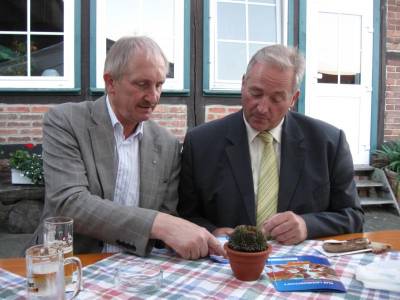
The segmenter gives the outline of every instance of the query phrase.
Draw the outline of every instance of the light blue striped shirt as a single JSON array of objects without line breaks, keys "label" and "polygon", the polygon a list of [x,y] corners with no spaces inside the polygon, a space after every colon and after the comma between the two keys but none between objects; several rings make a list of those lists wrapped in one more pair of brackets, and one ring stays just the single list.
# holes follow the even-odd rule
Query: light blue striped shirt
[{"label": "light blue striped shirt", "polygon": [[[110,104],[108,96],[106,98],[108,112],[114,129],[115,145],[115,160],[114,165],[117,169],[116,179],[113,202],[123,206],[139,206],[140,174],[139,143],[143,135],[143,122],[139,123],[134,133],[125,139],[123,132],[123,127],[117,118]],[[120,252],[121,248],[117,246],[105,243],[103,248],[103,252]]]}]

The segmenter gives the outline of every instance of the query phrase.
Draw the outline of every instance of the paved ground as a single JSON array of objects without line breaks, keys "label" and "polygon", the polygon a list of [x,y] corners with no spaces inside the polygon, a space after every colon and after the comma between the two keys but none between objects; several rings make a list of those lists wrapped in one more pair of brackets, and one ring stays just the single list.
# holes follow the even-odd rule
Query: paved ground
[{"label": "paved ground", "polygon": [[385,230],[391,230],[396,229],[400,230],[400,217],[395,209],[390,205],[383,205],[379,206],[369,206],[363,207],[365,212],[365,217],[364,230],[365,232]]}]

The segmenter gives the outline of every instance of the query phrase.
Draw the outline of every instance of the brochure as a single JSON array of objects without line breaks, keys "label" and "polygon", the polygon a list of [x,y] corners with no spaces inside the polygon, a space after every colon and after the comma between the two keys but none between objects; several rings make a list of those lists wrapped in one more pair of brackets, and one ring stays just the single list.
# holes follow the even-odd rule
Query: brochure
[{"label": "brochure", "polygon": [[270,257],[267,261],[265,271],[272,282],[276,290],[281,292],[304,291],[311,291],[342,292],[346,292],[344,285],[342,284],[335,271],[330,266],[328,259],[317,256],[306,255],[304,256],[296,256]]}]

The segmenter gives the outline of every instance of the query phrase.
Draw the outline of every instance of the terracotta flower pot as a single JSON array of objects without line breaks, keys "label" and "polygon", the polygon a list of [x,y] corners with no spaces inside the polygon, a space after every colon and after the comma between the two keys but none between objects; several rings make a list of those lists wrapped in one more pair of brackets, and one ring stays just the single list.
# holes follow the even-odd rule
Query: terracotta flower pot
[{"label": "terracotta flower pot", "polygon": [[240,280],[245,281],[253,281],[257,280],[264,269],[265,263],[271,251],[271,247],[270,244],[265,251],[251,253],[247,252],[242,252],[233,250],[228,247],[228,243],[224,243],[224,248],[227,254],[231,268],[235,277]]}]

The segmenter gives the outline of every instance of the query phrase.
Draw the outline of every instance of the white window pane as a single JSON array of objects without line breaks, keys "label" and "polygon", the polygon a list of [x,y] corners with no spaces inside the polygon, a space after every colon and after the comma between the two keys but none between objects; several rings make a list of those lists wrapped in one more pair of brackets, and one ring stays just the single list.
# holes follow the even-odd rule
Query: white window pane
[{"label": "white window pane", "polygon": [[149,36],[157,42],[165,54],[170,64],[170,70],[166,82],[163,86],[164,90],[179,90],[184,88],[184,6],[184,0],[105,0],[96,2],[96,70],[101,70],[96,72],[96,88],[104,88],[104,84],[102,74],[106,52],[116,40],[123,36],[130,35],[136,36],[141,35]]},{"label": "white window pane", "polygon": [[219,42],[218,45],[218,80],[236,80],[241,78],[245,71],[247,62],[246,57],[246,45],[241,43]]},{"label": "white window pane", "polygon": [[270,4],[275,4],[276,0],[251,0],[251,2],[261,3]]},{"label": "white window pane", "polygon": [[62,36],[36,35],[32,35],[31,40],[31,76],[64,76],[63,54],[64,56],[64,42]]},{"label": "white window pane", "polygon": [[314,41],[318,43],[318,72],[323,74],[338,75],[338,55],[337,51],[338,39],[338,19],[337,15],[329,13],[320,13],[319,15],[318,22],[319,26],[318,31],[318,35],[316,41]]},{"label": "white window pane", "polygon": [[340,46],[339,50],[340,54],[340,75],[352,75],[360,73],[361,49],[361,16],[347,15],[340,15],[339,30],[339,42]]},{"label": "white window pane", "polygon": [[151,1],[143,1],[143,25],[145,30],[145,34],[149,34],[156,35],[157,33],[166,32],[172,37],[174,30],[174,21],[173,23],[174,15],[174,0],[153,0]]},{"label": "white window pane", "polygon": [[[105,20],[106,38],[110,40],[115,41],[122,36],[131,35],[136,35],[140,34],[141,28],[141,18],[142,14],[141,10],[141,6],[139,1],[122,0],[106,0],[105,10],[106,16]],[[114,4],[118,3],[118,5]]]},{"label": "white window pane", "polygon": [[276,15],[275,6],[251,5],[249,5],[249,39],[253,41],[261,41],[276,42],[277,29],[276,28]]},{"label": "white window pane", "polygon": [[236,3],[218,3],[217,8],[218,39],[242,40],[246,39],[246,16],[245,5]]},{"label": "white window pane", "polygon": [[250,43],[249,46],[249,51],[248,60],[250,60],[250,59],[257,51],[263,47],[267,46],[267,44],[255,43]]}]

